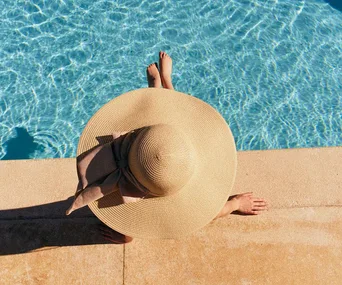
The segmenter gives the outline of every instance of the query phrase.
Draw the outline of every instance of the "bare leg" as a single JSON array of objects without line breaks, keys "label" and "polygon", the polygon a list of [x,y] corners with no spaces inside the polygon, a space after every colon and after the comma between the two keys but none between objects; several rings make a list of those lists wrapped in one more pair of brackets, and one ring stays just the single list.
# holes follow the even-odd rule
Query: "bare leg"
[{"label": "bare leg", "polygon": [[268,210],[268,204],[265,200],[261,198],[257,198],[252,196],[252,192],[246,192],[248,193],[238,194],[240,195],[231,196],[221,211],[215,218],[215,219],[228,215],[233,212],[236,211],[239,213],[249,215],[256,215],[262,213],[262,211],[267,210]]},{"label": "bare leg", "polygon": [[162,84],[164,88],[174,90],[174,88],[172,84],[171,73],[172,75],[172,60],[170,56],[166,53],[162,51],[160,51],[159,54],[159,63],[161,79]]},{"label": "bare leg", "polygon": [[157,63],[153,63],[148,66],[146,70],[148,83],[148,87],[160,88],[161,86],[161,78],[158,70]]}]

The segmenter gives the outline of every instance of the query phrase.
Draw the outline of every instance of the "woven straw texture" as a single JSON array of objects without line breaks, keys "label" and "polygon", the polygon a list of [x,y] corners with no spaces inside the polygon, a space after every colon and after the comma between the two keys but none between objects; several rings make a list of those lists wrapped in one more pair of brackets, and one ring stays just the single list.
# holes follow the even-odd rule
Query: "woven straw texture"
[{"label": "woven straw texture", "polygon": [[139,238],[176,238],[185,236],[205,226],[220,212],[231,192],[235,177],[237,164],[235,142],[229,127],[222,116],[212,107],[198,98],[175,91],[158,88],[145,88],[132,91],[119,96],[105,105],[90,119],[81,136],[77,151],[77,156],[99,143],[100,137],[110,136],[114,131],[126,131],[157,124],[169,124],[186,133],[193,147],[196,164],[191,177],[181,190],[171,196],[144,199],[138,202],[123,204],[117,192],[106,196],[88,205],[98,218],[110,227],[119,232],[126,235]]}]

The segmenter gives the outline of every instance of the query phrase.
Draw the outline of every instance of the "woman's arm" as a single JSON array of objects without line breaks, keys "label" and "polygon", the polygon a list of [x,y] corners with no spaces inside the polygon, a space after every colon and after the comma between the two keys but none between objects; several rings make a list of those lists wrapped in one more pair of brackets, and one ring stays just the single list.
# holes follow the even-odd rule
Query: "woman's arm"
[{"label": "woman's arm", "polygon": [[234,198],[234,199],[231,200],[226,202],[225,206],[223,207],[221,211],[214,219],[214,220],[221,217],[228,215],[234,211],[238,210],[239,208],[239,204],[238,200]]},{"label": "woman's arm", "polygon": [[257,215],[258,214],[265,210],[268,210],[268,205],[267,201],[262,198],[257,198],[253,196],[253,192],[248,192],[246,193],[240,194],[232,196],[226,203],[222,210],[221,211],[214,219],[214,220],[221,217],[228,215],[234,211],[237,211],[243,214]]}]

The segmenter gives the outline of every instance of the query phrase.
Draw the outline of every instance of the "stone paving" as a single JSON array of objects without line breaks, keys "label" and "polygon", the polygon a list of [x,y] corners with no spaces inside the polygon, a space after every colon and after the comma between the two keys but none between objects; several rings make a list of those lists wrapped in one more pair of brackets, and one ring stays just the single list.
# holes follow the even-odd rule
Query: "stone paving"
[{"label": "stone paving", "polygon": [[238,152],[238,173],[232,194],[253,191],[255,195],[267,199],[271,206],[269,211],[257,216],[232,215],[214,221],[200,230],[185,238],[174,240],[136,239],[125,245],[108,244],[98,232],[99,221],[87,207],[68,216],[64,215],[76,186],[75,158],[62,159],[0,161],[1,198],[0,206],[0,284],[180,284],[342,284],[342,147]]}]

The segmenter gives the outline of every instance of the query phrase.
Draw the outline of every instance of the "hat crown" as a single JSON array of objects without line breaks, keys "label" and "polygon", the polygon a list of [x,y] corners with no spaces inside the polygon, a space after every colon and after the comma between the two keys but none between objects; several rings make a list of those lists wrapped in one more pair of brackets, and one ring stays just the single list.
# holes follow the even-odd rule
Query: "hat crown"
[{"label": "hat crown", "polygon": [[195,156],[194,149],[190,140],[184,132],[168,124],[159,124],[146,127],[136,138],[131,147],[129,154],[128,161],[130,169],[136,179],[150,191],[152,195],[161,196],[166,196],[174,194],[180,190],[189,180],[194,172],[195,162]]}]

